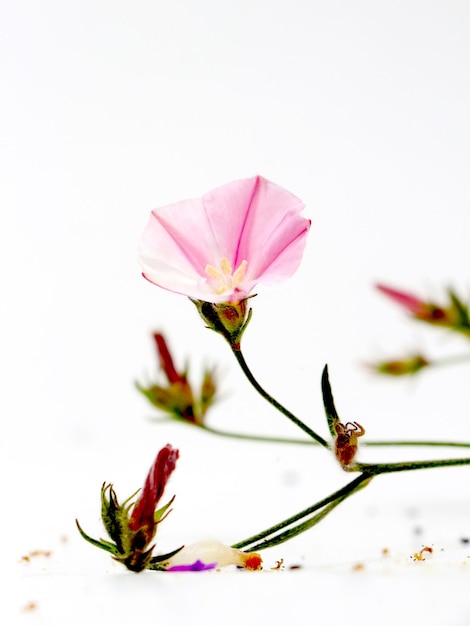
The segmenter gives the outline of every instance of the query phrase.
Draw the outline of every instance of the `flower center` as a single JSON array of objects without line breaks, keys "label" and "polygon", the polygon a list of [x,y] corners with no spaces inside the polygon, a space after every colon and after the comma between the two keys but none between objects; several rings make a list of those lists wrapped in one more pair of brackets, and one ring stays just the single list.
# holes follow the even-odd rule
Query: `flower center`
[{"label": "flower center", "polygon": [[212,287],[215,293],[219,295],[227,291],[231,291],[237,288],[243,280],[245,276],[247,263],[244,259],[234,271],[231,264],[227,258],[223,257],[219,262],[219,267],[208,264],[205,269],[206,274],[212,279]]}]

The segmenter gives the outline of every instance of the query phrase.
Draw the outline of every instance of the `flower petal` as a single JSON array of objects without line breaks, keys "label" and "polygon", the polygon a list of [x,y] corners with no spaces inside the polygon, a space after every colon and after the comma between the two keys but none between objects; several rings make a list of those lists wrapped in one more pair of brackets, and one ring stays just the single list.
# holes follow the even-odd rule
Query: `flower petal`
[{"label": "flower petal", "polygon": [[[292,275],[300,263],[310,222],[299,214],[304,207],[303,202],[288,191],[261,177],[257,176],[232,182],[206,193],[201,199],[188,200],[153,211],[141,242],[139,254],[144,276],[151,282],[166,289],[187,295],[194,299],[218,303],[247,297],[257,282],[272,282]],[[218,272],[224,280],[217,281]]]}]

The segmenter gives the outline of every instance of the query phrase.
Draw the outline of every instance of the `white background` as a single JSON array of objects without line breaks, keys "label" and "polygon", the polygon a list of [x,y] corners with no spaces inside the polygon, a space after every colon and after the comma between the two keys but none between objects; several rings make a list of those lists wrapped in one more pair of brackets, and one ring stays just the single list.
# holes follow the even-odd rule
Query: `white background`
[{"label": "white background", "polygon": [[[166,550],[207,537],[233,543],[298,511],[342,485],[348,479],[321,450],[228,442],[173,424],[155,425],[157,414],[134,389],[134,380],[149,381],[156,376],[156,359],[150,337],[153,330],[164,330],[181,367],[189,359],[196,382],[203,364],[218,364],[222,399],[208,419],[217,428],[292,436],[299,434],[250,390],[221,339],[207,331],[186,298],[159,290],[142,279],[135,252],[150,209],[205,192],[228,181],[260,173],[304,199],[312,226],[303,262],[294,279],[276,288],[259,289],[252,322],[244,338],[246,357],[263,385],[325,437],[319,382],[326,361],[342,419],[361,421],[370,438],[470,439],[468,365],[432,371],[410,381],[390,381],[370,376],[363,363],[420,349],[430,356],[465,352],[465,343],[411,322],[372,288],[377,280],[440,300],[450,284],[468,299],[468,235],[470,224],[470,5],[465,1],[248,0],[4,1],[0,7],[1,241],[1,359],[2,363],[0,453],[2,512],[2,558],[5,623],[70,624],[96,618],[116,623],[157,619],[164,624],[315,620],[320,623],[387,624],[403,618],[447,626],[469,623],[467,547],[460,540],[470,535],[469,469],[446,469],[380,479],[306,535],[266,553],[264,573],[130,574],[80,539],[73,524],[76,516],[91,535],[100,536],[99,491],[102,481],[112,481],[123,499],[140,485],[158,449],[169,440],[182,454],[166,495],[178,493],[173,512],[159,532],[159,549]],[[416,458],[417,450],[380,453],[369,448],[363,458]],[[35,549],[53,550],[51,558],[19,564],[21,556]],[[434,545],[434,556],[421,564],[409,558],[424,545]],[[285,571],[269,571],[279,558],[285,558]]]}]

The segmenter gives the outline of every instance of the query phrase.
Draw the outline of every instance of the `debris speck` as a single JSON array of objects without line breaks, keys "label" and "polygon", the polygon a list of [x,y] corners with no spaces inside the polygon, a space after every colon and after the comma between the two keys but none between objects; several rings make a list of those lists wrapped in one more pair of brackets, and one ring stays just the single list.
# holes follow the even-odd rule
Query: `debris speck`
[{"label": "debris speck", "polygon": [[422,561],[426,560],[425,554],[430,555],[433,553],[433,548],[428,546],[424,546],[420,551],[413,554],[411,558],[415,561]]},{"label": "debris speck", "polygon": [[365,565],[362,563],[358,563],[354,565],[353,564],[352,570],[355,571],[361,571],[365,569]]}]

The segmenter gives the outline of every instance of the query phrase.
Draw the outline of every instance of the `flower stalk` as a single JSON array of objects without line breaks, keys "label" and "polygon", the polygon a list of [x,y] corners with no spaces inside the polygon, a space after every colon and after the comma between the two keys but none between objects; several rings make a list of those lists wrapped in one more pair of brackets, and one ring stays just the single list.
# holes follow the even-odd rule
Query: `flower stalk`
[{"label": "flower stalk", "polygon": [[241,350],[232,346],[232,351],[239,365],[249,382],[260,395],[275,408],[320,445],[326,448],[330,447],[327,441],[314,431],[280,403],[263,388],[258,382],[250,370]]}]

